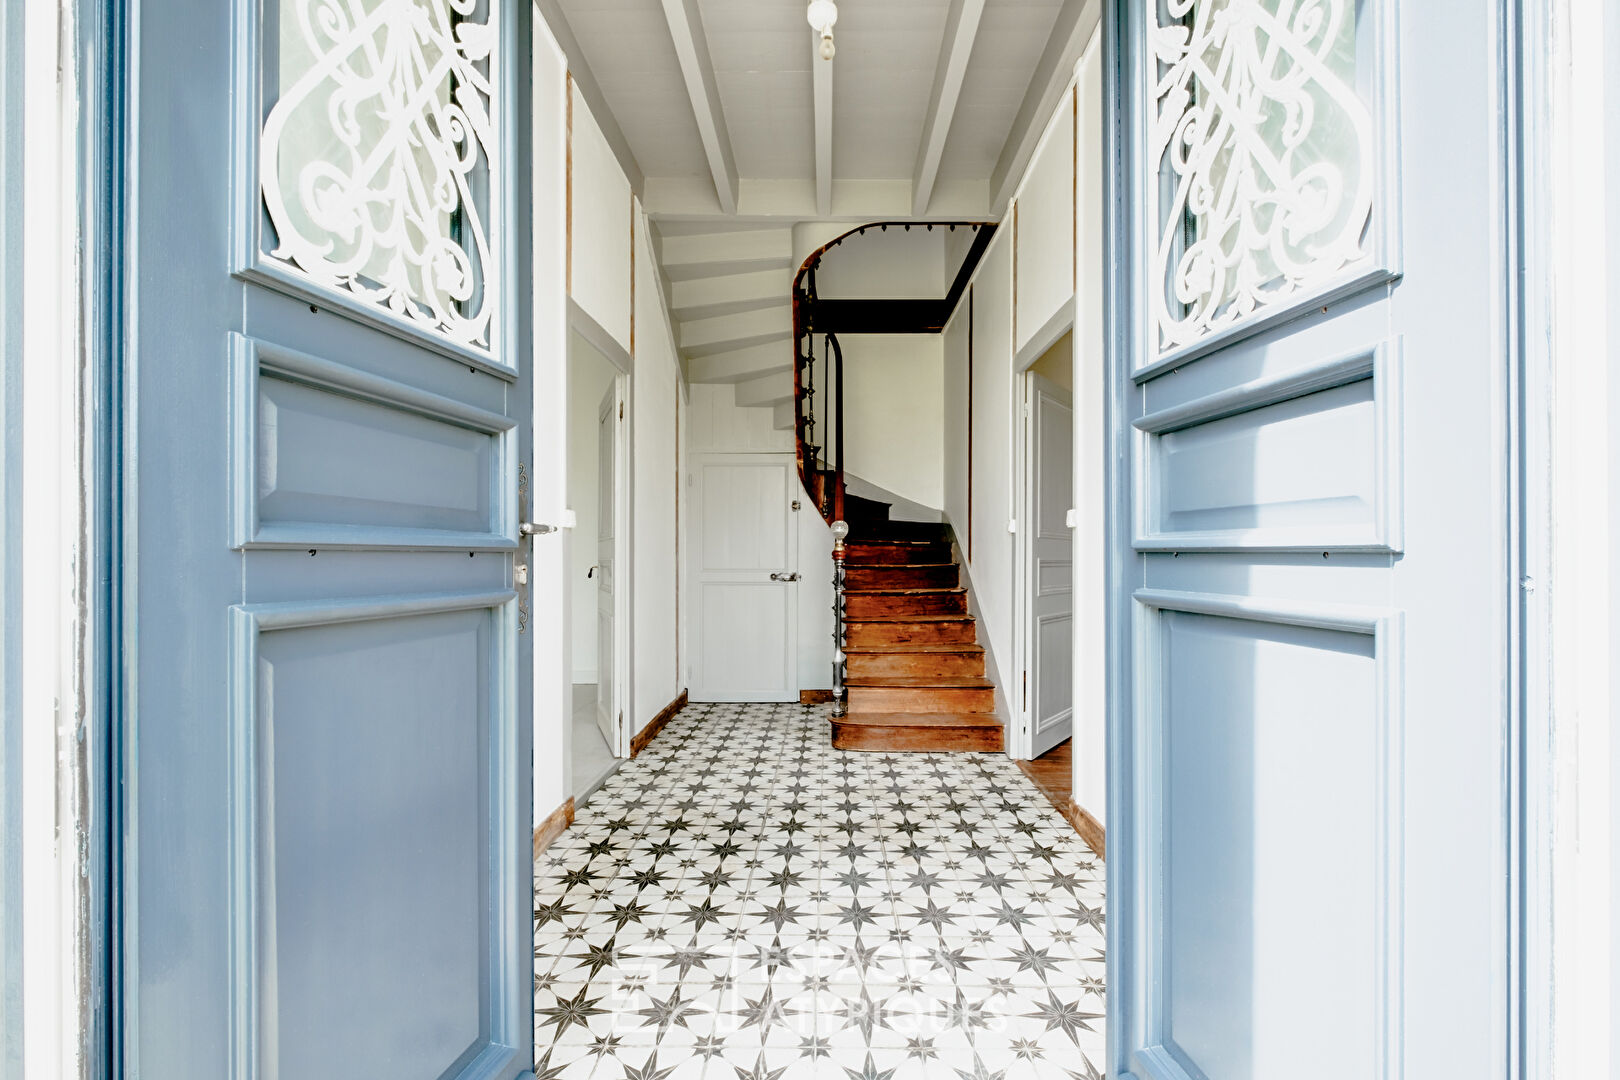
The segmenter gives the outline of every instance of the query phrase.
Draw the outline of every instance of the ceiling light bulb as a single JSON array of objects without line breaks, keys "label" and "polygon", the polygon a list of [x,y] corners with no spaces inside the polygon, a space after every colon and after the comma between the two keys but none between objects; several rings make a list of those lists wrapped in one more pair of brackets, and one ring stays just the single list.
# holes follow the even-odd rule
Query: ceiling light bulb
[{"label": "ceiling light bulb", "polygon": [[823,36],[820,47],[820,55],[823,60],[830,61],[834,58],[836,49],[832,35],[829,33]]},{"label": "ceiling light bulb", "polygon": [[830,36],[832,27],[836,24],[838,17],[838,10],[834,0],[810,0],[807,11],[807,21],[811,27],[822,34],[824,38]]}]

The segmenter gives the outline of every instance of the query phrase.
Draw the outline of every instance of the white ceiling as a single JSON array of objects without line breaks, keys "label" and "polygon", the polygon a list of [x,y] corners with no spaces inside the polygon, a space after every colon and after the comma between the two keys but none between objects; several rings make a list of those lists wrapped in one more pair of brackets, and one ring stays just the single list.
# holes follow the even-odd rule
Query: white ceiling
[{"label": "white ceiling", "polygon": [[[983,215],[998,212],[1005,197],[1009,162],[1026,153],[1057,93],[1067,84],[1096,0],[955,0],[878,0],[840,0],[831,114],[817,117],[814,90],[815,37],[805,20],[805,0],[542,0],[541,4],[590,102],[621,159],[657,217],[691,219],[732,209],[746,217],[811,216],[833,204],[839,217],[892,216],[896,205],[918,216],[981,206]],[[832,188],[816,189],[817,124],[831,124]],[[948,134],[935,166],[920,151],[926,130],[943,123]],[[958,93],[944,60],[953,44],[968,51]],[[917,189],[930,192],[929,205],[916,204],[912,196]],[[666,207],[658,204],[664,192],[681,194]]]}]

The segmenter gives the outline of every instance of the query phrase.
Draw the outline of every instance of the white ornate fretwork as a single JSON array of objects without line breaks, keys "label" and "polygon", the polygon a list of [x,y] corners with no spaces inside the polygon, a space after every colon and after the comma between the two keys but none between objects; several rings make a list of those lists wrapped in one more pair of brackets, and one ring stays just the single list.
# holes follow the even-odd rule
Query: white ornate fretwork
[{"label": "white ornate fretwork", "polygon": [[490,67],[498,20],[493,0],[280,0],[281,85],[278,97],[263,126],[260,145],[262,196],[276,235],[272,256],[321,284],[383,307],[410,323],[462,345],[488,351],[498,282],[486,222],[491,182],[499,167]]},{"label": "white ornate fretwork", "polygon": [[1164,0],[1150,42],[1156,60],[1150,158],[1161,167],[1157,196],[1159,234],[1153,262],[1152,306],[1161,356],[1324,284],[1367,255],[1364,244],[1373,204],[1373,123],[1354,83],[1356,0]]}]

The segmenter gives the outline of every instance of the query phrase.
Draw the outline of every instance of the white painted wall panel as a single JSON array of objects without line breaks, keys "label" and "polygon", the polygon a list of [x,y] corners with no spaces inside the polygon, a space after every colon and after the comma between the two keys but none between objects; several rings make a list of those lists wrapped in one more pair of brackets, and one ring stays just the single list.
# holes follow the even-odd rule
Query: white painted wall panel
[{"label": "white painted wall panel", "polygon": [[694,383],[691,387],[689,450],[694,453],[711,452],[753,453],[758,452],[794,452],[793,431],[775,431],[773,409],[738,407],[735,403],[735,385]]},{"label": "white painted wall panel", "polygon": [[973,507],[970,568],[983,623],[981,635],[993,655],[996,670],[1005,674],[1013,671],[1013,537],[1007,529],[1014,512],[1012,470],[1012,242],[1004,229],[990,244],[973,288]]},{"label": "white painted wall panel", "polygon": [[1075,531],[1076,605],[1075,695],[1073,799],[1106,828],[1106,613],[1105,570],[1106,534],[1103,516],[1107,454],[1103,320],[1103,79],[1099,37],[1095,34],[1083,53],[1078,68],[1078,172],[1076,184],[1076,323],[1073,336],[1075,407],[1075,506],[1080,509]]},{"label": "white painted wall panel", "polygon": [[964,540],[968,519],[969,422],[968,409],[968,380],[970,305],[963,301],[942,334],[943,408],[943,506],[946,516]]},{"label": "white painted wall panel", "polygon": [[1016,198],[1016,348],[1021,350],[1070,303],[1075,289],[1074,239],[1075,235],[1075,104],[1073,91],[1066,93],[1039,146]]},{"label": "white painted wall panel", "polygon": [[571,153],[572,179],[571,189],[570,296],[618,343],[628,350],[631,343],[631,255],[632,189],[610,147],[577,88],[573,91]]},{"label": "white painted wall panel", "polygon": [[[560,524],[566,499],[568,343],[566,295],[567,63],[541,20],[536,20],[533,55],[533,131],[534,163],[532,172],[534,276],[534,406],[531,514],[535,520]],[[568,618],[534,618],[530,646],[534,651],[534,758],[533,795],[536,822],[545,819],[568,798],[568,771],[571,718],[569,641],[572,628]],[[553,534],[531,545],[531,599],[566,609],[569,575],[567,534]]]},{"label": "white painted wall panel", "polygon": [[798,514],[798,569],[802,576],[798,586],[798,676],[800,689],[831,689],[832,683],[833,641],[832,537],[829,525],[812,506],[808,496],[802,496],[803,508]]},{"label": "white painted wall panel", "polygon": [[632,709],[634,730],[639,731],[677,697],[683,685],[678,668],[679,623],[677,610],[679,477],[676,420],[680,373],[670,325],[663,306],[645,220],[637,221],[636,344],[631,404],[633,481],[632,590],[634,652]]}]

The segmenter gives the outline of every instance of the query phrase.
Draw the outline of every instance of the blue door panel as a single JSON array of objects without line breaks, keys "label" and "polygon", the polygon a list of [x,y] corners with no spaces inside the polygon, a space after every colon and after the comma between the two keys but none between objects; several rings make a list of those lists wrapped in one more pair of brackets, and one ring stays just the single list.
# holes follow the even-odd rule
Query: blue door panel
[{"label": "blue door panel", "polygon": [[[132,630],[122,751],[125,841],[119,1037],[128,1076],[167,1080],[301,1080],[324,1077],[513,1080],[532,1069],[530,679],[522,627],[529,601],[513,570],[529,553],[518,529],[529,437],[528,209],[505,176],[527,176],[529,7],[474,1],[457,18],[495,20],[489,59],[492,169],[459,188],[499,230],[467,310],[495,297],[489,347],[463,342],[281,254],[259,182],[260,129],[276,100],[278,0],[174,0],[133,13],[136,54],[128,94],[135,174],[127,195],[129,335],[125,598]],[[351,32],[334,6],[330,25],[335,42]],[[421,12],[449,12],[446,0],[417,0]],[[451,234],[471,236],[468,217]]]}]

